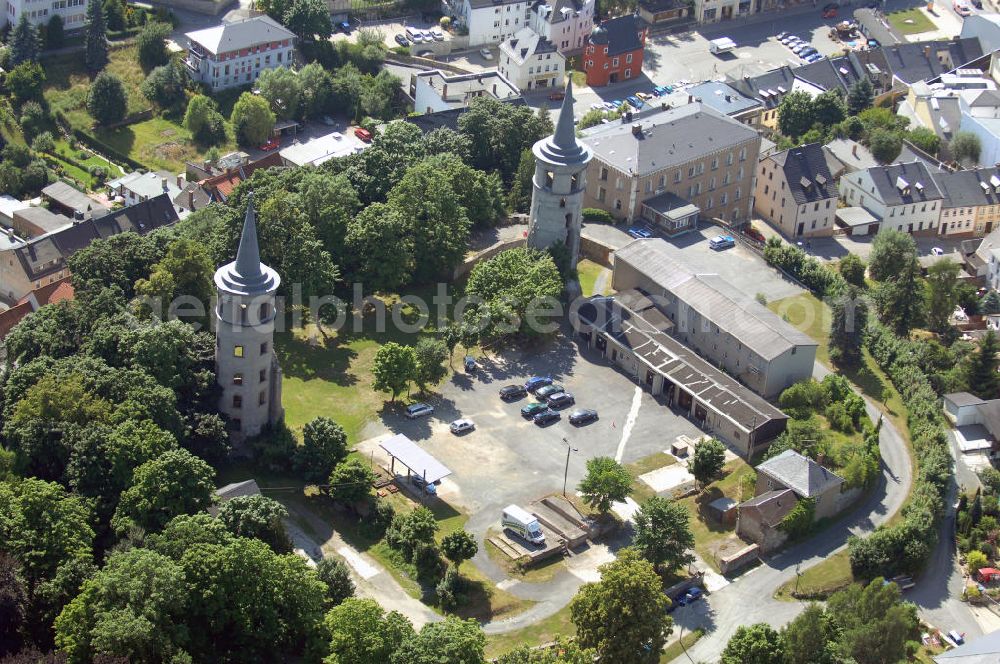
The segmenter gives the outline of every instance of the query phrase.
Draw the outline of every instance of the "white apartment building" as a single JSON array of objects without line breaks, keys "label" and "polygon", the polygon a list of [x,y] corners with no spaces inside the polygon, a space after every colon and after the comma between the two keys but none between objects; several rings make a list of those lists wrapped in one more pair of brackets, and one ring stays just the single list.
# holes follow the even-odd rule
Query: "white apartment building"
[{"label": "white apartment building", "polygon": [[562,88],[565,69],[565,59],[552,43],[529,28],[523,28],[511,38],[501,43],[498,65],[499,73],[522,91],[543,88]]},{"label": "white apartment building", "polygon": [[469,46],[497,44],[509,38],[522,28],[528,25],[531,3],[524,0],[442,0],[442,11],[445,15],[453,17],[468,29]]},{"label": "white apartment building", "polygon": [[544,0],[534,5],[530,11],[529,26],[534,31],[554,44],[560,53],[583,48],[586,38],[593,29],[595,0]]},{"label": "white apartment building", "polygon": [[214,27],[186,33],[190,48],[184,61],[193,79],[205,83],[214,90],[252,84],[264,70],[292,66],[295,34],[269,17],[264,15],[219,25]]},{"label": "white apartment building", "polygon": [[410,93],[414,101],[414,110],[419,113],[430,113],[468,107],[471,101],[478,97],[489,96],[501,101],[519,98],[521,93],[516,86],[497,70],[489,70],[478,73],[458,75],[435,70],[411,74]]},{"label": "white apartment building", "polygon": [[84,27],[87,4],[87,0],[7,0],[5,13],[0,19],[0,27],[7,25],[15,25],[20,19],[21,15],[25,14],[32,23],[38,26],[47,24],[54,15],[60,15],[63,21],[65,31],[78,30]]},{"label": "white apartment building", "polygon": [[880,221],[879,232],[889,229],[918,234],[937,234],[943,198],[934,178],[922,161],[880,166],[844,175],[840,182],[840,195],[847,205],[865,208]]}]

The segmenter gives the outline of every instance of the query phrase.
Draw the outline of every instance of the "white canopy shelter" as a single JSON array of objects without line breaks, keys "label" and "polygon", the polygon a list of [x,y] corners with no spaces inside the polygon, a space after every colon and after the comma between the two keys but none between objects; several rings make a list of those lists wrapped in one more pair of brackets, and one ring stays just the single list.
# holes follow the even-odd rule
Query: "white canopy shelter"
[{"label": "white canopy shelter", "polygon": [[434,457],[403,434],[397,434],[380,443],[380,447],[391,457],[391,472],[395,472],[394,465],[396,460],[400,461],[410,472],[425,480],[428,484],[432,484],[451,474],[450,470]]}]

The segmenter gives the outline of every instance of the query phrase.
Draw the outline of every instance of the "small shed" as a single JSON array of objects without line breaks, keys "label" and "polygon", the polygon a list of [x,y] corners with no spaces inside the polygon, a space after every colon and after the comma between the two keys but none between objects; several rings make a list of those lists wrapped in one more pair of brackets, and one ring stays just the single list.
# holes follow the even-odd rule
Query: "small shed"
[{"label": "small shed", "polygon": [[390,471],[395,473],[395,463],[398,461],[407,468],[408,474],[414,474],[428,484],[435,484],[445,477],[449,476],[452,472],[446,466],[403,434],[396,434],[378,445],[391,457],[391,464]]},{"label": "small shed", "polygon": [[836,212],[836,224],[847,229],[847,234],[851,236],[869,235],[878,232],[880,220],[863,207],[854,206],[850,207],[839,208]]},{"label": "small shed", "polygon": [[709,509],[711,514],[722,523],[728,525],[735,523],[737,512],[738,503],[734,499],[724,496],[709,503]]},{"label": "small shed", "polygon": [[975,575],[977,581],[981,583],[990,583],[1000,581],[1000,570],[990,567],[978,569]]}]

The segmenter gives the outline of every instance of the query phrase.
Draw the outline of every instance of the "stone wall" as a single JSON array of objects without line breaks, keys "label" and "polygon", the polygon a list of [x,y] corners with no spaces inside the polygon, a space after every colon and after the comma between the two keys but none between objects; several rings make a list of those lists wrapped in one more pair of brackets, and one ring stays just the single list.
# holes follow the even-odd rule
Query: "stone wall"
[{"label": "stone wall", "polygon": [[725,557],[719,560],[720,572],[725,575],[733,572],[752,563],[758,559],[760,554],[760,547],[756,544],[751,544],[730,556]]},{"label": "stone wall", "polygon": [[475,266],[481,261],[486,260],[506,250],[524,246],[526,243],[526,238],[521,237],[510,240],[501,241],[465,259],[462,264],[455,268],[452,279],[456,280],[468,275]]}]

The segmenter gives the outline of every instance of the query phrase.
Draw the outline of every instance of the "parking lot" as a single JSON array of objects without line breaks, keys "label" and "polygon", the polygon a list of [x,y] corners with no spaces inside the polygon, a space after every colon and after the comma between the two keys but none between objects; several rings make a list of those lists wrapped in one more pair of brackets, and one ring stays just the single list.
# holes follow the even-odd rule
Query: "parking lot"
[{"label": "parking lot", "polygon": [[[700,431],[692,422],[661,404],[590,349],[580,351],[575,342],[562,335],[542,347],[480,358],[480,369],[472,376],[458,370],[440,390],[440,395],[427,400],[436,409],[432,416],[408,421],[398,409],[383,417],[383,425],[394,432],[406,434],[451,469],[453,474],[438,487],[438,495],[447,502],[462,508],[471,515],[470,529],[483,531],[499,519],[501,509],[512,502],[522,504],[562,490],[567,451],[571,445],[567,487],[571,493],[585,474],[586,459],[607,455],[628,463],[667,449],[679,434],[697,435]],[[562,410],[562,420],[542,428],[520,415],[520,408],[536,400],[532,395],[507,403],[497,396],[501,386],[525,382],[531,375],[550,375],[576,397],[576,405]],[[577,428],[568,422],[568,415],[576,408],[596,408],[600,420]],[[448,423],[459,418],[470,418],[477,429],[461,436],[450,433]],[[362,444],[375,449],[378,458],[377,443]]]}]

